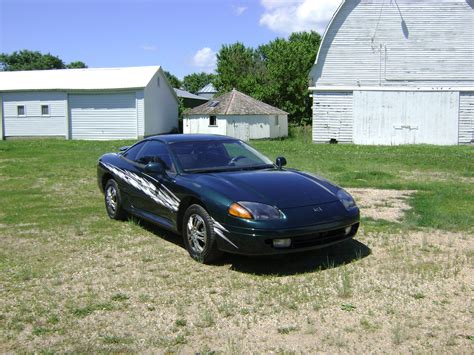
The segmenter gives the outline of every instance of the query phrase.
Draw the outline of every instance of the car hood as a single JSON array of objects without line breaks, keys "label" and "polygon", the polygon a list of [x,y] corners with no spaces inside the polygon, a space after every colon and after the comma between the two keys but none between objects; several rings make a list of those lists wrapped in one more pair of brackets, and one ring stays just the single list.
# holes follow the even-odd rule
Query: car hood
[{"label": "car hood", "polygon": [[194,187],[200,187],[212,190],[221,194],[234,201],[248,201],[264,203],[276,206],[281,209],[323,204],[333,202],[338,200],[335,194],[339,188],[328,181],[306,173],[292,170],[281,170],[274,169],[270,170],[262,170],[192,174],[188,175],[188,178],[193,180]]}]

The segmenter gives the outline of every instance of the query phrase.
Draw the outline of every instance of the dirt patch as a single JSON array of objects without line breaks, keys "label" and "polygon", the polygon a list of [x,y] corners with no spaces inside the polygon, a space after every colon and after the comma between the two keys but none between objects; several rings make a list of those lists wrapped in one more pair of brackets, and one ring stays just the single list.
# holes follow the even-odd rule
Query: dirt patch
[{"label": "dirt patch", "polygon": [[411,190],[394,190],[382,189],[360,188],[347,189],[354,197],[361,211],[361,216],[376,219],[380,219],[394,222],[398,222],[402,219],[405,212],[410,209],[408,202],[409,198],[417,191]]}]

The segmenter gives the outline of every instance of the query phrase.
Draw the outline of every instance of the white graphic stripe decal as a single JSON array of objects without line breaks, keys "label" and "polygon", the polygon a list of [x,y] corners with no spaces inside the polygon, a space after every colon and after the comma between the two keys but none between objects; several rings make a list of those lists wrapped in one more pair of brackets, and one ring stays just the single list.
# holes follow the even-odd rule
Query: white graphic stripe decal
[{"label": "white graphic stripe decal", "polygon": [[[169,189],[162,185],[158,188],[152,183],[132,172],[113,166],[110,164],[102,162],[103,166],[107,168],[111,172],[128,184],[143,192],[157,203],[169,209],[178,212],[180,201]],[[211,217],[213,224],[215,233],[237,249],[237,246],[225,236],[224,232],[230,232],[223,226]],[[155,180],[152,176],[146,175],[151,178]]]},{"label": "white graphic stripe decal", "polygon": [[213,218],[211,217],[214,227],[214,232],[219,236],[237,249],[239,248],[225,236],[224,232],[229,232],[228,230]]},{"label": "white graphic stripe decal", "polygon": [[139,190],[143,192],[157,203],[173,211],[177,212],[179,208],[180,201],[169,189],[162,185],[158,188],[152,183],[132,172],[113,166],[110,164],[101,162],[105,167],[125,182]]}]

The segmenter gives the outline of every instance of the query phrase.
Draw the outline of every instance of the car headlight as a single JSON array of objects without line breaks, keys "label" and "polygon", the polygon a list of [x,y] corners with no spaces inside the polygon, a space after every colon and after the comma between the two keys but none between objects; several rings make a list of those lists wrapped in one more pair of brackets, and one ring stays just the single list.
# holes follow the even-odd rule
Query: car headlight
[{"label": "car headlight", "polygon": [[341,203],[343,204],[347,211],[348,210],[352,209],[357,206],[356,205],[355,201],[349,193],[343,189],[340,189],[336,194]]},{"label": "car headlight", "polygon": [[230,215],[246,219],[261,220],[273,220],[285,218],[284,214],[276,207],[260,203],[254,202],[239,201],[239,202],[231,204],[228,210],[228,212]]}]

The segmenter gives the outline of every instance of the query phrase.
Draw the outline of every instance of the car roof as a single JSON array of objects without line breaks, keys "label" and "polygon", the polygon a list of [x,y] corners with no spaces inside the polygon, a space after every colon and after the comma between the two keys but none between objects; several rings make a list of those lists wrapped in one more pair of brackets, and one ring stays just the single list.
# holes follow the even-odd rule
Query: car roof
[{"label": "car roof", "polygon": [[232,137],[222,135],[204,134],[170,134],[168,135],[161,135],[149,137],[146,139],[151,140],[158,140],[166,143],[187,142],[212,141],[221,141],[238,140]]}]

